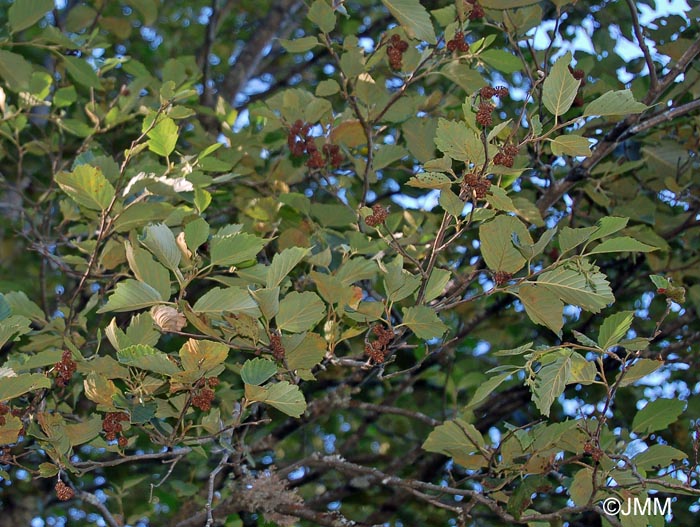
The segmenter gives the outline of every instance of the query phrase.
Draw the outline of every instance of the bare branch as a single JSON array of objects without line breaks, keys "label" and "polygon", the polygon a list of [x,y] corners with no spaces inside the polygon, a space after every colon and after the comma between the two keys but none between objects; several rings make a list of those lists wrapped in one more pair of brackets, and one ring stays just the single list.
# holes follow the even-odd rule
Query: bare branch
[{"label": "bare branch", "polygon": [[223,83],[222,95],[233,104],[235,98],[242,90],[250,79],[255,76],[261,61],[264,56],[265,49],[289,21],[294,13],[299,9],[302,4],[299,0],[278,0],[271,8],[266,18],[260,23],[260,27],[255,31],[252,37],[245,45],[234,64],[230,69]]},{"label": "bare branch", "polygon": [[80,490],[78,493],[78,497],[84,501],[92,505],[97,508],[105,521],[110,527],[121,527],[122,524],[112,515],[105,505],[101,502],[97,496],[88,492]]},{"label": "bare branch", "polygon": [[632,17],[633,25],[633,29],[640,48],[644,56],[649,71],[650,81],[650,89],[655,91],[658,81],[652,57],[646,43],[641,27],[635,2],[632,0],[626,0]]}]

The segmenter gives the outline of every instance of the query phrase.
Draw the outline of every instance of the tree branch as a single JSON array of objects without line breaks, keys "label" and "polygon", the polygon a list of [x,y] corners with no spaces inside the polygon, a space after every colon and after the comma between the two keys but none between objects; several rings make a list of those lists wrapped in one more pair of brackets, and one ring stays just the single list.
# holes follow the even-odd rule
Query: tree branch
[{"label": "tree branch", "polygon": [[[634,126],[640,123],[642,114],[630,116],[618,123],[614,128],[595,148],[591,156],[573,167],[565,179],[558,184],[553,185],[538,199],[537,206],[542,215],[578,182],[588,178],[593,167],[612,152],[623,136]],[[663,93],[700,53],[700,39],[698,39],[686,50],[677,62],[663,78],[659,80],[656,86],[649,91],[642,101],[646,105],[653,105]]]},{"label": "tree branch", "polygon": [[640,48],[644,56],[649,71],[650,81],[650,89],[655,91],[658,81],[652,57],[646,43],[641,27],[635,2],[632,0],[626,0],[632,17],[633,25],[633,29]]},{"label": "tree branch", "polygon": [[240,93],[247,83],[256,73],[264,54],[265,49],[272,39],[275,38],[301,5],[300,0],[278,0],[272,7],[265,20],[261,22],[260,26],[244,47],[233,66],[229,70],[228,74],[223,81],[222,96],[233,104],[236,96]]}]

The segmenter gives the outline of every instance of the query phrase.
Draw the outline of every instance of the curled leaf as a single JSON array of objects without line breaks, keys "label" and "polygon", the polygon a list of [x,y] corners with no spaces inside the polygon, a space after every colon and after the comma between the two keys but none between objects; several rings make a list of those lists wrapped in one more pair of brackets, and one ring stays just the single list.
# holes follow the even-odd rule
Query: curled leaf
[{"label": "curled leaf", "polygon": [[156,325],[163,331],[168,332],[180,331],[186,324],[186,317],[176,309],[170,306],[159,305],[152,308],[151,315]]}]

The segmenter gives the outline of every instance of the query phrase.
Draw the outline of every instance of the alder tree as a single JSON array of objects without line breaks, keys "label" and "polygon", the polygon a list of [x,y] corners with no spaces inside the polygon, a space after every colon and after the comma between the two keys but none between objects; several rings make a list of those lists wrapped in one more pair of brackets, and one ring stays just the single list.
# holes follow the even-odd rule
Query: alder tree
[{"label": "alder tree", "polygon": [[[212,526],[634,526],[693,525],[699,508],[700,362],[700,7],[685,2],[533,0],[85,0],[1,0],[0,16],[0,525]],[[649,498],[673,505],[630,515],[609,505]]]}]

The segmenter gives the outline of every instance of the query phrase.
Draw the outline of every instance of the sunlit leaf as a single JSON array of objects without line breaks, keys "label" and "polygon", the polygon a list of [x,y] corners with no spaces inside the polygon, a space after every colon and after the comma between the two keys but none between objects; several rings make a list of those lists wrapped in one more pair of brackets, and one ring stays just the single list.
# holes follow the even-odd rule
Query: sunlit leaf
[{"label": "sunlit leaf", "polygon": [[276,317],[277,327],[282,330],[294,333],[305,331],[310,329],[318,323],[325,314],[325,305],[321,299],[313,292],[291,292],[284,297],[280,302],[279,311]]},{"label": "sunlit leaf", "polygon": [[403,27],[409,37],[428,42],[430,44],[436,44],[436,39],[435,32],[427,10],[421,4],[418,0],[382,0],[382,2]]},{"label": "sunlit leaf", "polygon": [[111,312],[121,312],[132,311],[148,307],[160,303],[164,300],[156,289],[145,283],[133,279],[129,279],[122,282],[118,283],[115,289],[110,296],[106,305],[99,309],[97,313]]},{"label": "sunlit leaf", "polygon": [[549,74],[543,84],[543,89],[542,102],[549,111],[556,116],[564,114],[571,106],[576,96],[579,87],[580,81],[575,79],[568,69],[572,59],[571,53],[567,52],[558,59],[551,68]]},{"label": "sunlit leaf", "polygon": [[59,172],[55,177],[55,181],[64,192],[72,199],[79,204],[89,209],[105,211],[108,208],[115,195],[115,191],[113,187],[98,168],[87,165],[80,165],[72,172]]}]

